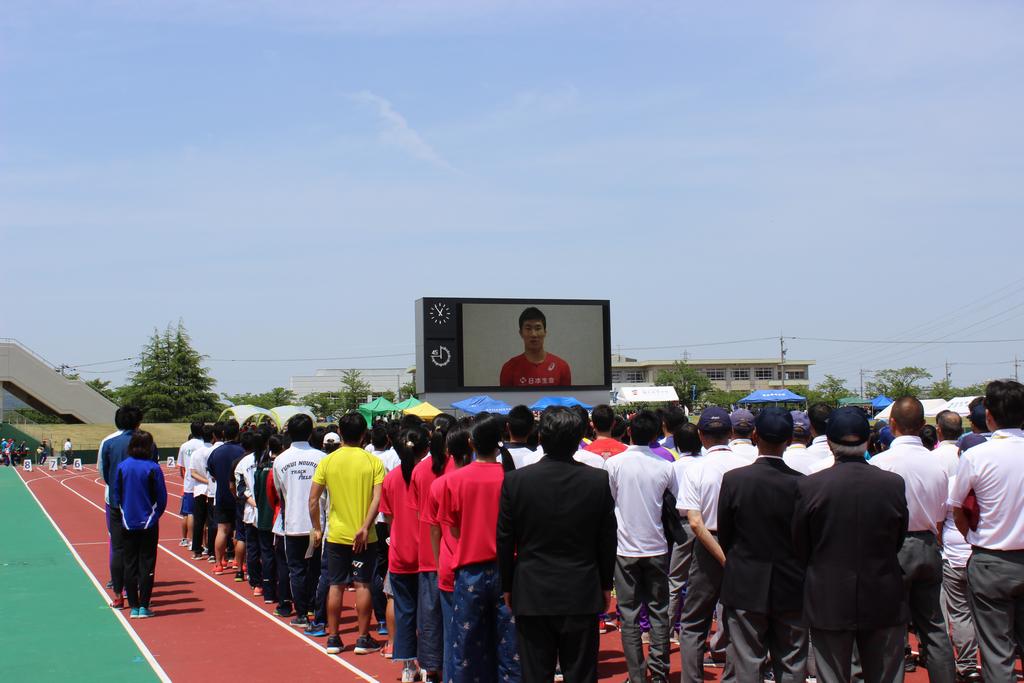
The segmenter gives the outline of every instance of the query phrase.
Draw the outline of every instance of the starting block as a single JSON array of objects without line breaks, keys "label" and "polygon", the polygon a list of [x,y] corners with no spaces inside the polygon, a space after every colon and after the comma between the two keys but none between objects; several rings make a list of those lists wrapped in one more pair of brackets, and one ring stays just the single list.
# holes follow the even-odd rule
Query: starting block
[{"label": "starting block", "polygon": [[26,458],[23,463],[23,469],[28,472],[32,472],[33,466],[32,462],[30,459]]},{"label": "starting block", "polygon": [[75,458],[73,462],[73,469],[76,470],[81,471],[83,470],[83,466],[82,461],[80,458]]},{"label": "starting block", "polygon": [[176,464],[176,461],[174,456],[168,456],[166,466],[169,468],[174,468]]},{"label": "starting block", "polygon": [[57,458],[53,458],[49,460],[49,465],[48,469],[51,471],[58,471],[59,467],[58,463]]}]

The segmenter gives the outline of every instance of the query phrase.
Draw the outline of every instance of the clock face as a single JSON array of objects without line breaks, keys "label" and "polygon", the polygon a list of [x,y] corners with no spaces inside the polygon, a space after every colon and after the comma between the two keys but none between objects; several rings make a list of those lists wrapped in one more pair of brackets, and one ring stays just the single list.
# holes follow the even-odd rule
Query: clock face
[{"label": "clock face", "polygon": [[451,309],[448,304],[441,302],[435,302],[428,307],[428,317],[434,324],[439,326],[447,323],[450,321],[452,313]]}]

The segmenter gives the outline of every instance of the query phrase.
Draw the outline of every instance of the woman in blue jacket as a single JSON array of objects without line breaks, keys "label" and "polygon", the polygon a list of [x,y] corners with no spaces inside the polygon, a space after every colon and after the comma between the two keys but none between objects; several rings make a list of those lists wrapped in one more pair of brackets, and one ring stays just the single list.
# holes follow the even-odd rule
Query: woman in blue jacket
[{"label": "woman in blue jacket", "polygon": [[147,618],[153,615],[150,609],[150,601],[153,585],[159,535],[158,522],[166,507],[167,492],[163,473],[159,463],[153,461],[154,443],[151,433],[137,430],[132,436],[127,450],[129,456],[117,467],[114,484],[121,507],[124,530],[124,559],[125,585],[131,618]]}]

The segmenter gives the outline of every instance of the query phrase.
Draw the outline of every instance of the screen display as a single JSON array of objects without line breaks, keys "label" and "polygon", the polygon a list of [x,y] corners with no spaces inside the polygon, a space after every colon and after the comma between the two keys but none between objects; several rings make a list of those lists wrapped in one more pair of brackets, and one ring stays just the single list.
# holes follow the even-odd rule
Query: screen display
[{"label": "screen display", "polygon": [[610,353],[609,302],[605,300],[457,299],[422,299],[418,323],[422,332],[419,338],[426,390],[536,390],[553,394],[568,388],[607,388],[610,384]]}]

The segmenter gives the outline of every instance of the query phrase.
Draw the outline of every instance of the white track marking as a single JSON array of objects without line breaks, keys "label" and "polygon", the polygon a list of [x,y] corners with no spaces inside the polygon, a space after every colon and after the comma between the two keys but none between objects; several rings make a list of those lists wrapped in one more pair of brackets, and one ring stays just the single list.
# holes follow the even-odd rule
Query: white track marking
[{"label": "white track marking", "polygon": [[[211,583],[230,595],[291,635],[300,639],[303,643],[327,656],[362,679],[373,683],[377,683],[378,679],[358,668],[342,658],[328,653],[325,647],[304,636],[303,634],[223,584],[171,550],[159,544],[158,548]],[[64,488],[105,514],[105,509],[70,487],[65,486]],[[98,588],[103,592],[98,583],[92,577]]]},{"label": "white track marking", "polygon": [[[109,596],[106,590],[97,579],[40,501],[31,488],[27,486],[27,481],[19,475],[27,490],[67,547],[101,596],[105,604]],[[133,641],[137,646],[160,680],[167,683],[171,683],[171,679],[156,660],[152,653],[128,622],[121,610],[111,610]]]}]

